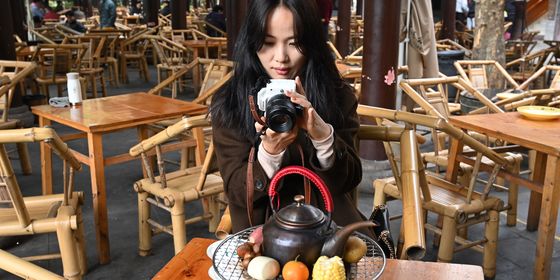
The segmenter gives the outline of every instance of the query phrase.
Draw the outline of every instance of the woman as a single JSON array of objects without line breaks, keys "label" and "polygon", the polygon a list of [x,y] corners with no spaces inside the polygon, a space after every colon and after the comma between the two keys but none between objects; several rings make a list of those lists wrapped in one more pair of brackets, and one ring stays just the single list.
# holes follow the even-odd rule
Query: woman
[{"label": "woman", "polygon": [[[303,0],[253,0],[245,21],[240,31],[234,52],[235,74],[225,90],[214,97],[211,109],[213,136],[217,158],[229,202],[234,232],[265,222],[270,212],[267,193],[269,181],[280,168],[290,165],[303,165],[318,174],[329,188],[334,202],[333,220],[340,226],[363,219],[349,195],[359,183],[362,175],[361,164],[353,142],[360,124],[356,113],[357,101],[351,89],[341,78],[325,42],[315,1]],[[304,108],[293,129],[282,133],[267,129],[263,135],[256,133],[264,128],[256,122],[250,113],[249,97],[261,77],[277,79],[296,79],[296,92],[285,92],[292,102]],[[292,202],[295,195],[303,193],[303,177],[290,174],[283,181],[281,195],[281,207]],[[257,146],[256,159],[252,166],[252,178],[246,186],[249,152],[253,146]],[[321,201],[320,193],[312,186],[312,203]],[[303,161],[297,144],[301,146],[303,153]],[[248,215],[253,217],[250,223]]]}]

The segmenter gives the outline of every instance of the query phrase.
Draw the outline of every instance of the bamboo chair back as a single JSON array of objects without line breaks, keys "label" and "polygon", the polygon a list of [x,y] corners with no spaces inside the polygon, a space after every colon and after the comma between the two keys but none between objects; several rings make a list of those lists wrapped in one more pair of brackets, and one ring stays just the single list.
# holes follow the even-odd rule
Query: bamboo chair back
[{"label": "bamboo chair back", "polygon": [[[209,104],[212,96],[226,84],[233,75],[233,62],[225,60],[221,60],[198,58],[187,65],[185,65],[178,71],[163,81],[155,87],[148,91],[148,94],[156,94],[160,95],[162,90],[173,82],[191,72],[195,74],[197,71],[202,79],[201,81],[193,81],[193,86],[198,94],[197,95],[193,102],[201,104]],[[194,80],[197,75],[193,75]]]},{"label": "bamboo chair back", "polygon": [[493,71],[498,71],[503,79],[505,80],[504,86],[504,90],[517,88],[519,85],[501,65],[497,62],[493,60],[459,60],[454,63],[454,65],[462,79],[469,82],[476,90],[484,90],[489,88],[488,77],[488,72]]},{"label": "bamboo chair back", "polygon": [[[79,72],[82,61],[89,47],[89,44],[39,44],[32,58],[33,61],[36,61],[39,66],[39,78],[49,80],[54,84],[57,79],[64,78],[67,72]],[[41,51],[41,49],[46,49],[50,51]]]},{"label": "bamboo chair back", "polygon": [[[3,206],[0,210],[0,236],[13,236],[46,233],[56,233],[59,243],[60,255],[35,256],[34,258],[41,259],[62,258],[63,268],[65,279],[80,279],[87,269],[84,247],[83,227],[80,208],[83,201],[83,193],[74,191],[74,172],[81,170],[81,165],[66,145],[51,128],[30,128],[24,129],[4,130],[0,135],[0,202]],[[49,146],[63,160],[63,194],[45,195],[24,198],[7,155],[5,145],[11,143],[29,143],[32,142],[41,142]],[[28,271],[22,270],[17,275],[27,275]],[[24,264],[23,268],[29,267]]]},{"label": "bamboo chair back", "polygon": [[0,60],[0,75],[3,79],[3,82],[0,87],[0,97],[1,99],[0,104],[2,107],[2,113],[1,122],[8,122],[8,113],[13,97],[13,92],[14,88],[36,69],[36,64],[32,62]]},{"label": "bamboo chair back", "polygon": [[[422,258],[426,249],[424,228],[442,235],[438,256],[438,261],[450,262],[455,251],[471,248],[484,252],[483,265],[485,276],[491,277],[495,276],[496,253],[496,243],[498,235],[499,211],[504,209],[504,202],[488,194],[499,171],[508,164],[507,160],[484,145],[450,124],[444,118],[358,105],[358,115],[377,119],[384,146],[394,174],[393,180],[376,180],[374,184],[376,191],[375,196],[390,196],[403,200],[403,223],[401,236],[405,237],[400,256],[416,259]],[[419,155],[418,141],[413,128],[418,125],[424,126],[441,131],[471,147],[476,152],[475,172],[468,185],[460,185],[448,181],[427,171]],[[482,239],[473,241],[455,237],[457,231],[470,225],[485,222],[485,233]],[[494,162],[490,176],[482,190],[476,189],[476,178],[482,168],[482,157],[487,157]],[[402,133],[387,133],[390,128],[382,126],[383,120],[406,123]],[[443,216],[443,226],[431,225],[424,218],[424,211],[429,211]],[[399,146],[400,164],[395,161],[395,152],[390,145],[395,143]],[[455,243],[461,245],[456,248]]]},{"label": "bamboo chair back", "polygon": [[[8,119],[8,114],[16,87],[19,83],[21,85],[26,77],[33,74],[36,68],[36,64],[32,62],[0,60],[0,109],[2,109],[2,115],[0,121],[0,129],[10,129],[21,128],[24,126],[19,119],[11,120]],[[31,174],[32,169],[27,146],[24,142],[16,144],[20,160],[21,170],[26,175]]]},{"label": "bamboo chair back", "polygon": [[187,50],[185,47],[178,43],[162,36],[152,35],[147,35],[160,61],[161,65],[165,67],[169,67],[181,65],[187,62],[186,54]]},{"label": "bamboo chair back", "polygon": [[31,59],[38,64],[39,68],[38,75],[35,79],[38,84],[42,87],[44,95],[50,98],[49,85],[58,85],[58,95],[61,96],[62,92],[60,85],[67,83],[66,73],[71,72],[81,72],[82,61],[89,46],[88,44],[39,44]]},{"label": "bamboo chair back", "polygon": [[[186,243],[186,230],[185,225],[204,220],[209,220],[209,231],[214,232],[220,220],[220,204],[218,197],[223,191],[223,181],[217,173],[215,162],[214,146],[211,142],[206,152],[202,128],[211,126],[209,120],[204,116],[185,118],[155,135],[143,141],[130,149],[130,156],[141,156],[143,161],[147,178],[137,181],[134,187],[139,197],[139,209],[143,209],[139,212],[140,254],[144,256],[150,253],[151,247],[152,226],[161,232],[165,232],[173,235],[175,254],[182,250]],[[164,167],[163,153],[165,149],[164,144],[180,136],[188,132],[195,137],[191,139],[196,143],[196,154],[202,157],[197,160],[201,165],[168,173]],[[167,209],[172,213],[172,225],[168,226],[160,224],[149,217],[149,204]],[[203,213],[185,220],[186,216],[184,203],[199,201],[203,204]],[[159,176],[154,174],[150,165],[149,156],[153,154],[154,148],[157,157]],[[188,213],[190,217],[192,213]]]},{"label": "bamboo chair back", "polygon": [[528,40],[509,40],[505,42],[505,46],[506,62],[512,61],[519,58],[527,55],[532,52],[538,41]]},{"label": "bamboo chair back", "polygon": [[546,65],[550,60],[556,50],[555,48],[547,48],[527,55],[519,58],[515,60],[511,61],[506,64],[506,69],[509,71],[512,78],[519,82],[523,82],[530,77],[542,67]]}]

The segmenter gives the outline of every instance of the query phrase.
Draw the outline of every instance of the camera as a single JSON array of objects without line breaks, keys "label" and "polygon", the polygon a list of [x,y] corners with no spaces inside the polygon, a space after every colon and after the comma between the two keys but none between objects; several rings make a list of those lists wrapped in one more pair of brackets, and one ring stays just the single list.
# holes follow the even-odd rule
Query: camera
[{"label": "camera", "polygon": [[280,133],[290,131],[293,127],[296,121],[296,117],[302,115],[303,109],[300,105],[292,103],[289,97],[285,95],[286,91],[295,91],[296,87],[294,80],[284,79],[271,79],[267,85],[258,92],[257,97],[257,103],[259,110],[265,112],[266,122],[267,126],[274,131]]}]

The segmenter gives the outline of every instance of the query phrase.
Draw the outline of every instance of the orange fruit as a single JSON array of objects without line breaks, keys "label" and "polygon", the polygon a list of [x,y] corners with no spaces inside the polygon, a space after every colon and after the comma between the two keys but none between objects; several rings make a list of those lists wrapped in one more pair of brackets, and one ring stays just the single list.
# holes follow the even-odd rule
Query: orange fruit
[{"label": "orange fruit", "polygon": [[298,260],[292,260],[294,261],[290,261],[285,264],[282,270],[282,275],[283,279],[288,280],[307,280],[309,277],[309,271],[306,265],[302,262],[296,261]]}]

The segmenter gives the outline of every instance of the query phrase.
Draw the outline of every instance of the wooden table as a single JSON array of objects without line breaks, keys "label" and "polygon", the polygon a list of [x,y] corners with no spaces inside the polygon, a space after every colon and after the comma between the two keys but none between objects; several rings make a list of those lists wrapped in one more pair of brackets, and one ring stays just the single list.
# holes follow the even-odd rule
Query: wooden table
[{"label": "wooden table", "polygon": [[[387,280],[397,279],[434,280],[461,279],[484,279],[481,266],[457,264],[428,262],[397,260],[388,259],[385,270],[380,279]],[[198,238],[194,238],[188,242],[184,249],[171,259],[152,279],[155,280],[164,279],[168,280],[205,279],[210,279],[207,273],[212,264],[210,258],[207,257],[206,252],[207,247],[215,241],[211,239]]]},{"label": "wooden table", "polygon": [[[139,139],[147,138],[147,132],[143,125],[166,119],[178,117],[187,114],[201,114],[207,111],[206,106],[184,101],[143,93],[133,93],[129,94],[94,99],[84,100],[82,104],[73,108],[68,107],[58,108],[46,105],[32,107],[32,112],[39,117],[39,126],[50,125],[52,121],[68,126],[80,131],[81,133],[61,137],[64,141],[87,137],[88,147],[88,156],[76,151],[72,151],[79,161],[90,166],[93,209],[96,228],[97,247],[99,254],[100,263],[106,263],[110,261],[108,222],[106,199],[105,166],[120,163],[135,159],[126,154],[108,157],[104,157],[102,137],[104,133],[109,133],[124,129],[137,127],[139,131]],[[52,194],[52,154],[48,145],[41,143],[42,181],[43,194]]]},{"label": "wooden table", "polygon": [[[532,182],[521,184],[531,189],[531,193],[528,216],[527,229],[532,230],[538,229],[534,275],[534,279],[549,279],[554,242],[560,199],[560,120],[544,121],[535,121],[524,118],[517,112],[489,114],[459,116],[452,116],[449,122],[460,128],[485,134],[489,136],[504,140],[509,143],[517,144],[537,152],[533,174]],[[451,144],[448,169],[446,175],[448,180],[455,180],[458,168],[457,156],[462,150],[462,144],[454,140]]]}]

